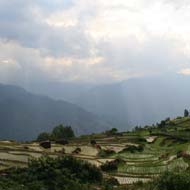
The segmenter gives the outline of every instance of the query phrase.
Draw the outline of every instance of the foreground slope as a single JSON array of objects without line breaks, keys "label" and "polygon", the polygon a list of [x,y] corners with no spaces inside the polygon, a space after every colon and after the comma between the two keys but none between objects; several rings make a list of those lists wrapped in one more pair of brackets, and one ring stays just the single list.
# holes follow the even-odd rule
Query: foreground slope
[{"label": "foreground slope", "polygon": [[[3,141],[0,144],[0,153],[1,169],[2,171],[13,166],[26,167],[28,162],[28,158],[37,158],[44,155],[48,155],[52,157],[71,155],[79,159],[84,160],[101,168],[105,177],[113,177],[118,180],[120,185],[130,185],[140,181],[144,184],[152,181],[167,171],[174,172],[189,171],[190,165],[190,117],[185,117],[183,118],[177,118],[173,120],[167,120],[164,126],[151,126],[144,128],[140,128],[131,132],[115,133],[117,134],[104,133],[82,136],[79,138],[75,138],[69,141],[69,144],[63,145],[53,143],[51,148],[47,149],[40,147],[38,143],[18,143]],[[92,144],[91,140],[95,140],[97,144]]]},{"label": "foreground slope", "polygon": [[60,123],[64,123],[66,125],[71,125],[74,129],[77,134],[83,134],[101,131],[110,126],[101,120],[96,116],[73,104],[69,103],[65,101],[56,101],[44,96],[40,96],[29,93],[23,89],[15,86],[5,85],[0,85],[0,138],[5,139],[9,138],[13,139],[22,140],[31,139],[37,136],[39,132],[51,130],[54,126]]}]

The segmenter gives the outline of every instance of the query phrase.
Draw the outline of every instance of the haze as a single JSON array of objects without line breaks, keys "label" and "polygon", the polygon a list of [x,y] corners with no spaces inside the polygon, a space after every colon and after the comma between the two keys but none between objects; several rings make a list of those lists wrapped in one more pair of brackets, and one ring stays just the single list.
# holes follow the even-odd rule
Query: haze
[{"label": "haze", "polygon": [[[117,126],[120,130],[125,130],[135,126],[155,123],[166,117],[174,117],[181,114],[185,108],[189,108],[190,104],[188,100],[190,96],[188,85],[190,81],[190,65],[189,61],[190,55],[190,27],[189,23],[190,17],[190,2],[186,0],[98,0],[94,1],[88,0],[16,0],[9,1],[0,0],[0,83],[16,85],[22,87],[31,93],[47,96],[55,100],[63,100],[71,103],[101,118],[104,122],[109,121],[105,126]],[[30,103],[30,98],[25,101]],[[52,120],[53,124],[58,120]]]}]

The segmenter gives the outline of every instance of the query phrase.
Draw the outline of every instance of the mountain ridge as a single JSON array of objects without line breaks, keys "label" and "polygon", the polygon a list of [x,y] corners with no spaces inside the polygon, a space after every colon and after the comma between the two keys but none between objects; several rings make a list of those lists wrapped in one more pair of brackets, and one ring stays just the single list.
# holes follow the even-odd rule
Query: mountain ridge
[{"label": "mountain ridge", "polygon": [[83,134],[101,131],[110,127],[110,125],[104,121],[94,114],[87,111],[80,107],[62,100],[54,100],[46,96],[40,95],[36,95],[28,92],[24,89],[20,87],[14,85],[10,85],[0,84],[0,138],[7,139],[5,138],[21,140],[31,139],[35,137],[39,132],[52,130],[52,128],[61,123],[72,126],[76,134]]}]

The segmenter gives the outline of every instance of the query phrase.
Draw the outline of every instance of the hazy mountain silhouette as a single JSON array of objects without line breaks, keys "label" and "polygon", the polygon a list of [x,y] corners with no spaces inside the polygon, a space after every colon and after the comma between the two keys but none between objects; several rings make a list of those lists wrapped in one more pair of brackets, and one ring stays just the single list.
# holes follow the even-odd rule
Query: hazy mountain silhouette
[{"label": "hazy mountain silhouette", "polygon": [[107,118],[114,126],[123,130],[135,125],[144,125],[158,122],[166,117],[173,117],[178,115],[182,115],[184,108],[190,108],[190,90],[189,86],[190,82],[190,76],[177,75],[172,75],[152,77],[132,79],[112,84],[102,85],[86,85],[70,83],[63,83],[40,85],[37,86],[33,85],[33,89],[30,90],[33,91],[48,95],[54,98],[66,100],[78,105],[86,110]]},{"label": "hazy mountain silhouette", "polygon": [[190,108],[190,90],[189,86],[190,82],[190,77],[177,75],[176,76],[162,77],[157,77],[143,78],[133,79],[114,84],[106,85],[97,87],[90,90],[79,97],[75,103],[90,111],[94,113],[105,115],[117,118],[117,120],[124,124],[119,128],[125,129],[126,127],[124,123],[129,126],[134,125],[144,125],[151,124],[157,122],[167,117],[174,117],[178,115],[182,115],[184,108]]},{"label": "hazy mountain silhouette", "polygon": [[74,129],[77,134],[82,134],[96,132],[105,130],[111,126],[95,115],[73,104],[60,100],[54,100],[45,96],[35,95],[30,93],[26,91],[22,88],[10,85],[2,85],[1,83],[0,88],[0,137],[5,139],[9,138],[22,140],[35,138],[37,134],[43,131],[49,131],[58,124],[62,123],[66,125],[71,125]]}]

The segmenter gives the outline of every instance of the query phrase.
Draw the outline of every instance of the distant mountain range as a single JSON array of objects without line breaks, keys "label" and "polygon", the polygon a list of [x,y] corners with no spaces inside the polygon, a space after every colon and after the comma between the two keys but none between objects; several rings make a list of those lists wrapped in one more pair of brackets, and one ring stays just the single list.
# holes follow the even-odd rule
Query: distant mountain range
[{"label": "distant mountain range", "polygon": [[115,117],[122,124],[118,127],[122,130],[126,130],[127,126],[129,127],[137,125],[142,125],[142,126],[159,122],[167,117],[175,117],[179,115],[182,115],[185,108],[190,109],[190,77],[180,76],[171,76],[166,78],[164,77],[141,78],[137,79],[133,79],[114,84],[107,85],[96,87],[85,93],[78,98],[75,103],[89,111],[97,114],[106,115],[111,117]]},{"label": "distant mountain range", "polygon": [[62,123],[72,126],[77,134],[83,134],[102,131],[112,127],[116,127],[121,130],[127,130],[137,125],[146,125],[155,123],[167,117],[175,117],[183,114],[183,110],[190,107],[190,87],[189,89],[190,80],[190,76],[175,75],[169,76],[142,78],[132,79],[112,84],[100,85],[81,84],[69,83],[39,83],[22,85],[26,90],[17,86],[5,85],[0,85],[0,138],[13,138],[21,140],[34,138],[37,134],[43,131],[50,131],[56,125]]},{"label": "distant mountain range", "polygon": [[10,139],[25,140],[34,139],[40,132],[45,131],[51,131],[53,127],[57,125],[62,123],[66,125],[71,125],[77,134],[83,134],[95,132],[102,131],[111,127],[111,125],[94,114],[87,111],[80,107],[62,100],[54,100],[45,96],[37,95],[28,92],[22,88],[16,86],[0,84],[0,139]]},{"label": "distant mountain range", "polygon": [[61,99],[71,102],[78,105],[88,111],[107,119],[116,127],[122,130],[126,130],[136,125],[143,125],[152,124],[158,122],[166,117],[174,117],[178,115],[182,115],[184,108],[190,108],[190,77],[176,74],[177,75],[173,75],[152,77],[132,79],[112,84],[102,85],[87,85],[68,83],[51,83],[41,84],[25,87],[33,92],[38,93],[45,94],[52,97],[52,98]]}]

